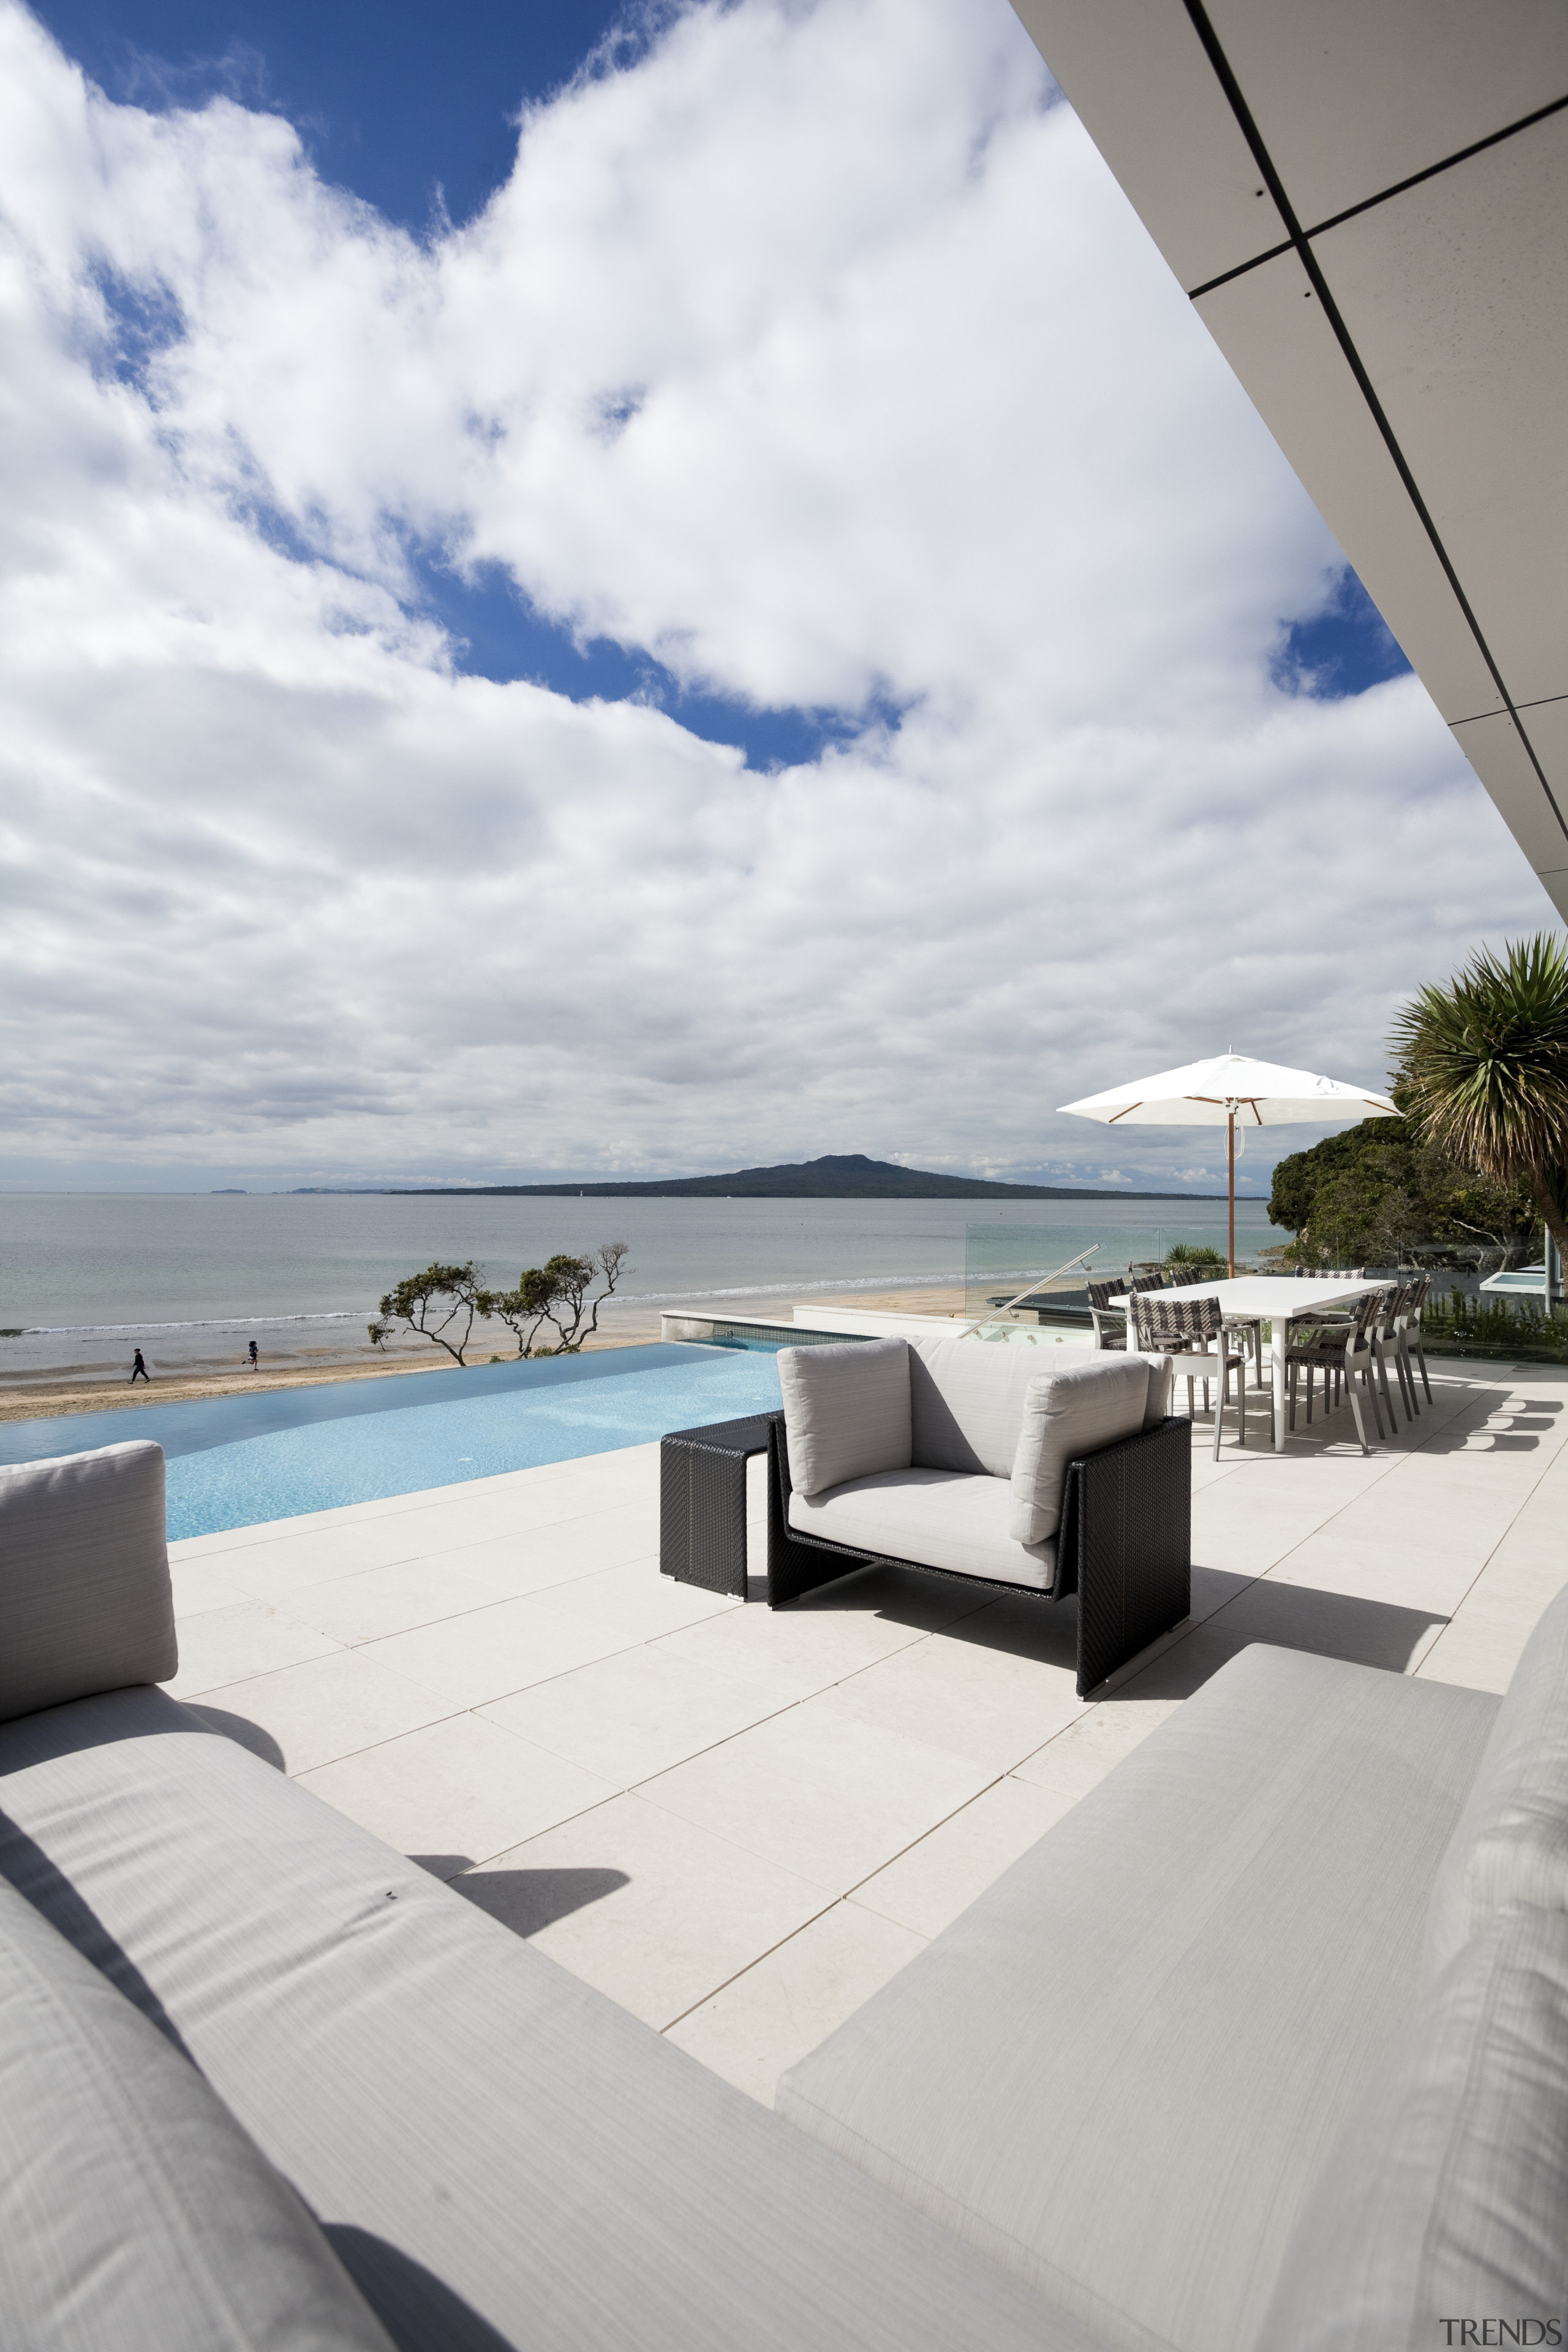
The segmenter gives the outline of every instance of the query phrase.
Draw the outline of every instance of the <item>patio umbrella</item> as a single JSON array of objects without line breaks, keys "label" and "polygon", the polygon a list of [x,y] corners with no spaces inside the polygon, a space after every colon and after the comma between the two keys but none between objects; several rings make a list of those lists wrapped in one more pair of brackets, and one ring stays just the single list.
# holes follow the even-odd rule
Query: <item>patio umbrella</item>
[{"label": "patio umbrella", "polygon": [[1396,1105],[1381,1095],[1323,1076],[1229,1054],[1168,1071],[1059,1107],[1062,1111],[1113,1125],[1171,1124],[1227,1127],[1229,1208],[1228,1269],[1235,1275],[1235,1173],[1237,1122],[1247,1128],[1398,1115]]}]

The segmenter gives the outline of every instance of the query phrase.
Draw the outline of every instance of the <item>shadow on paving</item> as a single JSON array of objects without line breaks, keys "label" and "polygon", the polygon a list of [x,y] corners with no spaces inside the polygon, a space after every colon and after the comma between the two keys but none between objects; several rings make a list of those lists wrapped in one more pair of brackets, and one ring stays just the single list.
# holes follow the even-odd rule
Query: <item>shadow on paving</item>
[{"label": "shadow on paving", "polygon": [[[528,1937],[630,1884],[628,1874],[616,1869],[582,1867],[570,1869],[463,1871],[447,1881],[458,1893],[520,1936]],[[440,1857],[410,1857],[427,1867]]]}]

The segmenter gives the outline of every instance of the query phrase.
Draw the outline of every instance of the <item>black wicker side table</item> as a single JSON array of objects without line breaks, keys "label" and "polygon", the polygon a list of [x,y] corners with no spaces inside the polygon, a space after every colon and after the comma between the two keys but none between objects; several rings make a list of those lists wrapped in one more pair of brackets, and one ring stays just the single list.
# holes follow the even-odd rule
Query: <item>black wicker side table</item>
[{"label": "black wicker side table", "polygon": [[742,1601],[747,1598],[746,1514],[746,1463],[751,1456],[771,1449],[774,1416],[759,1415],[665,1434],[661,1442],[660,1572]]}]

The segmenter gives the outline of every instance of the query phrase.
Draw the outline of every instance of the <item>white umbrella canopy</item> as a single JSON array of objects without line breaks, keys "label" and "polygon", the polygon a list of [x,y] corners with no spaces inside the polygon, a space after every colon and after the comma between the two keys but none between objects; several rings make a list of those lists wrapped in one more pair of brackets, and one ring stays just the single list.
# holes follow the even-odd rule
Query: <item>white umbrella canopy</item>
[{"label": "white umbrella canopy", "polygon": [[1319,1075],[1258,1061],[1231,1053],[1167,1071],[1060,1107],[1061,1111],[1111,1124],[1225,1126],[1227,1129],[1229,1173],[1229,1270],[1235,1272],[1234,1234],[1236,1126],[1239,1118],[1244,1128],[1399,1115],[1395,1104],[1382,1095]]}]

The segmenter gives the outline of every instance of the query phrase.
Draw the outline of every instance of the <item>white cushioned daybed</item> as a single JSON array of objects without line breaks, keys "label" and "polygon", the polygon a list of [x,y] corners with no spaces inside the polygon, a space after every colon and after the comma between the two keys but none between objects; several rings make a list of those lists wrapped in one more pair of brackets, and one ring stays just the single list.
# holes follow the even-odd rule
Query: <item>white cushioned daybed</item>
[{"label": "white cushioned daybed", "polygon": [[1092,2352],[1092,2339],[1005,2273],[704,2068],[468,1902],[154,1687],[176,1667],[159,1448],[142,1443],[0,1472],[0,2342],[11,2352]]},{"label": "white cushioned daybed", "polygon": [[1452,2342],[1552,2345],[1568,2333],[1568,1591],[1546,1610],[1504,1698],[1291,1651],[1252,1646],[1223,1667],[901,1972],[784,2077],[773,2116],[145,1680],[174,1664],[158,1449],[142,1444],[0,1474],[0,2342],[39,2352],[1420,2352]]},{"label": "white cushioned daybed", "polygon": [[1172,1361],[1167,1356],[1098,1355],[1044,1370],[1037,1349],[989,1348],[967,1339],[893,1339],[780,1350],[782,1412],[772,1450],[768,1600],[775,1607],[876,1559],[965,1578],[1059,1602],[1078,1596],[1079,1692],[1086,1692],[1187,1614],[1190,1602],[1190,1423],[1168,1416]]}]

